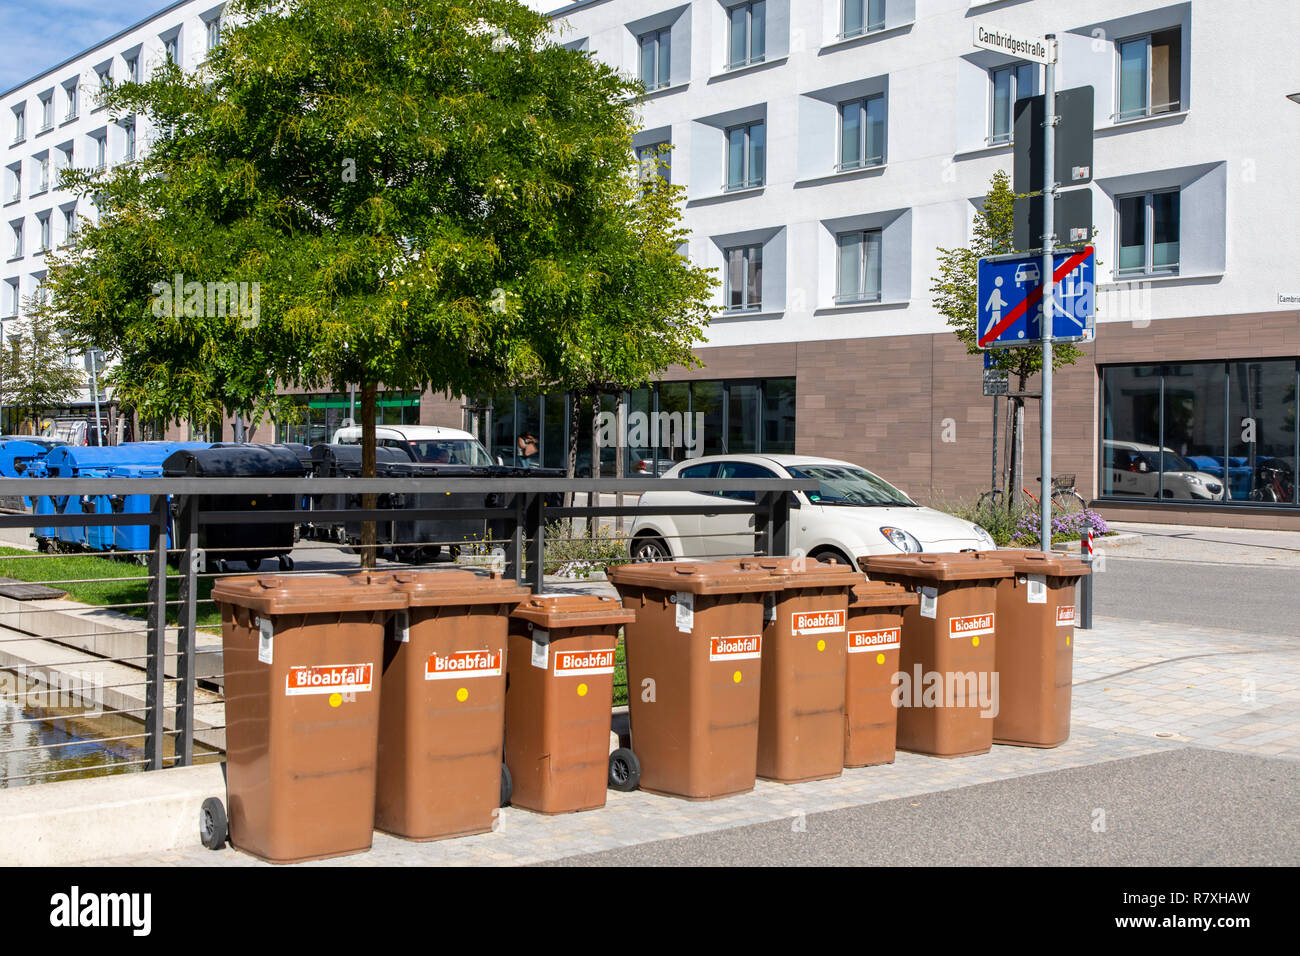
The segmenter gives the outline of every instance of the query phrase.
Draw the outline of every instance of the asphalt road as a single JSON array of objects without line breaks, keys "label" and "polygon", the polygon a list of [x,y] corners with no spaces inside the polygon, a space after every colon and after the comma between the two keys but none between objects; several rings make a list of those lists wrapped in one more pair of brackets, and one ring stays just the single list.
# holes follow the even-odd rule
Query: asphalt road
[{"label": "asphalt road", "polygon": [[1135,620],[1149,620],[1237,630],[1256,634],[1300,636],[1300,576],[1295,569],[1125,557],[1117,551],[1107,554],[1105,570],[1094,577],[1094,613],[1099,616]]},{"label": "asphalt road", "polygon": [[1300,820],[1294,811],[1300,800],[1300,762],[1195,748],[1184,749],[1050,772],[807,816],[804,830],[796,830],[794,818],[562,859],[546,865],[577,866],[885,866],[890,865],[955,866],[1005,865],[1248,866],[1300,864]]}]

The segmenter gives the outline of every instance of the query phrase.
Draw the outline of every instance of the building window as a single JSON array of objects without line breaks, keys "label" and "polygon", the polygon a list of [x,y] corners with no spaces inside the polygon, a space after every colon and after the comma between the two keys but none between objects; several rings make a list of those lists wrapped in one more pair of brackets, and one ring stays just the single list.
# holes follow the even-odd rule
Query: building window
[{"label": "building window", "polygon": [[640,60],[640,76],[642,83],[647,90],[657,90],[669,86],[671,81],[671,30],[667,28],[643,35],[639,38]]},{"label": "building window", "polygon": [[656,175],[666,183],[671,182],[668,148],[670,144],[666,141],[638,147],[635,151],[639,169],[638,176],[643,181],[647,181]]},{"label": "building window", "polygon": [[19,312],[19,301],[18,280],[14,279],[5,281],[5,309],[4,316],[10,318],[17,317]]},{"label": "building window", "polygon": [[842,0],[841,37],[848,38],[883,29],[885,25],[885,10],[886,0]]},{"label": "building window", "polygon": [[136,127],[134,121],[130,121],[124,125],[125,139],[124,159],[128,162],[134,161],[136,157]]},{"label": "building window", "polygon": [[13,258],[21,258],[24,254],[24,245],[23,224],[21,220],[12,224],[13,238]]},{"label": "building window", "polygon": [[54,122],[54,114],[53,95],[52,93],[40,99],[42,115],[42,126],[40,132],[45,132],[53,128]]},{"label": "building window", "polygon": [[37,195],[46,192],[49,188],[49,182],[50,162],[47,154],[39,158],[38,162],[39,173],[38,188],[33,195]]},{"label": "building window", "polygon": [[206,50],[210,52],[219,44],[220,40],[221,21],[219,17],[215,17],[205,23],[206,33]]},{"label": "building window", "polygon": [[1178,274],[1180,252],[1180,193],[1176,189],[1119,197],[1116,201],[1117,216],[1118,256],[1117,278],[1123,277]]},{"label": "building window", "polygon": [[38,239],[39,243],[37,252],[42,253],[49,250],[51,241],[50,230],[50,217],[48,214],[43,216],[38,217],[38,224],[39,232]]},{"label": "building window", "polygon": [[1249,506],[1253,503],[1294,506],[1298,504],[1294,454],[1298,443],[1297,391],[1300,386],[1300,368],[1295,358],[1279,359],[1221,361],[1151,366],[1113,366],[1102,369],[1102,425],[1100,490],[1104,496]]},{"label": "building window", "polygon": [[881,252],[882,234],[880,230],[862,230],[837,235],[838,256],[836,304],[880,301],[881,295]]},{"label": "building window", "polygon": [[766,3],[762,0],[734,5],[728,12],[729,27],[728,60],[727,67],[732,69],[764,61],[765,54]]},{"label": "building window", "polygon": [[75,208],[64,210],[64,231],[65,243],[70,243],[75,236],[76,232],[76,217]]},{"label": "building window", "polygon": [[96,161],[95,172],[100,172],[107,168],[107,138],[106,134],[94,138],[96,150]]},{"label": "building window", "polygon": [[6,202],[16,202],[21,198],[22,192],[22,165],[19,163],[9,168],[12,175],[12,191]]},{"label": "building window", "polygon": [[179,40],[179,32],[164,41],[164,53],[166,58],[178,66],[180,66]]},{"label": "building window", "polygon": [[1030,63],[1020,63],[992,69],[990,73],[992,102],[990,111],[991,125],[988,141],[990,145],[1012,143],[1014,115],[1013,105],[1017,100],[1035,95],[1037,67]]},{"label": "building window", "polygon": [[25,118],[25,109],[20,107],[14,109],[15,127],[15,136],[13,141],[14,145],[20,143],[26,139]]},{"label": "building window", "polygon": [[1116,120],[1121,121],[1181,110],[1181,30],[1176,28],[1117,42],[1119,62],[1119,98]]},{"label": "building window", "polygon": [[[296,442],[309,445],[331,441],[334,434],[349,419],[356,420],[360,413],[360,397],[346,392],[292,396],[299,409],[297,421],[277,421],[276,426],[276,440],[280,442]],[[408,425],[419,424],[420,395],[415,393],[387,392],[379,394],[376,399],[376,422],[378,426]]]},{"label": "building window", "polygon": [[727,146],[727,163],[725,189],[731,190],[761,186],[764,182],[765,168],[765,122],[757,122],[730,128],[725,131]]},{"label": "building window", "polygon": [[884,159],[885,101],[883,94],[840,104],[839,108],[840,118],[840,154],[837,169],[848,170],[880,165]]},{"label": "building window", "polygon": [[756,311],[762,308],[762,245],[749,245],[726,250],[726,271],[725,308],[727,312]]},{"label": "building window", "polygon": [[137,56],[124,57],[126,77],[128,82],[139,82],[139,72],[138,65],[139,61]]},{"label": "building window", "polygon": [[64,122],[70,121],[76,118],[78,114],[78,88],[75,83],[64,88],[66,109]]}]

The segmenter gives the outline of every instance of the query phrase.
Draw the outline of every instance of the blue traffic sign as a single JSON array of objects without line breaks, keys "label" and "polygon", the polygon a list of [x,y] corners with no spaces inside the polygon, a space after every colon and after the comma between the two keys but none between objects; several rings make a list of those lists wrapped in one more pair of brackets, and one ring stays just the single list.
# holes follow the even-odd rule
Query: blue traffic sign
[{"label": "blue traffic sign", "polygon": [[[1042,256],[1018,256],[979,259],[977,291],[978,346],[982,348],[1006,348],[1042,343]],[[1061,251],[1054,255],[1054,303],[1051,336],[1053,341],[1091,340],[1095,334],[1095,249],[1089,246],[1082,249]]]}]

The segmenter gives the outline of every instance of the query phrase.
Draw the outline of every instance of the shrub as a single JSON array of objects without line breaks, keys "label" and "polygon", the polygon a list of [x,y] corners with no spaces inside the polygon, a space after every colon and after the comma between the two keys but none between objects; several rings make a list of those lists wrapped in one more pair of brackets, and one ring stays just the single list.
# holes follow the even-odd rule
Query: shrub
[{"label": "shrub", "polygon": [[593,572],[601,572],[607,565],[624,563],[629,560],[629,542],[627,536],[598,525],[594,536],[572,533],[566,522],[557,520],[547,523],[545,530],[544,572],[571,578],[589,578]]}]

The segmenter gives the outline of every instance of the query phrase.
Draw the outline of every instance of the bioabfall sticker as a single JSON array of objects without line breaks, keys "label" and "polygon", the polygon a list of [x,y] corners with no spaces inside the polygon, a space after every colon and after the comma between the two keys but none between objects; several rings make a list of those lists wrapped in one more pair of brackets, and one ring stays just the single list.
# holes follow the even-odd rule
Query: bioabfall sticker
[{"label": "bioabfall sticker", "polygon": [[920,590],[920,605],[919,612],[921,617],[934,619],[937,615],[937,588],[933,587],[923,586]]},{"label": "bioabfall sticker", "polygon": [[531,660],[532,666],[543,669],[549,669],[549,631],[538,628],[534,628],[532,632],[532,647]]},{"label": "bioabfall sticker", "polygon": [[693,612],[693,593],[680,591],[675,593],[676,613],[676,626],[679,631],[686,633],[691,633],[694,627]]},{"label": "bioabfall sticker", "polygon": [[1039,575],[1031,574],[1027,576],[1027,602],[1031,604],[1046,604],[1047,591],[1045,575]]},{"label": "bioabfall sticker", "polygon": [[273,639],[274,633],[273,620],[266,618],[258,618],[258,624],[259,628],[258,657],[259,662],[269,664],[273,663]]}]

